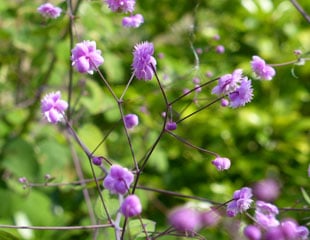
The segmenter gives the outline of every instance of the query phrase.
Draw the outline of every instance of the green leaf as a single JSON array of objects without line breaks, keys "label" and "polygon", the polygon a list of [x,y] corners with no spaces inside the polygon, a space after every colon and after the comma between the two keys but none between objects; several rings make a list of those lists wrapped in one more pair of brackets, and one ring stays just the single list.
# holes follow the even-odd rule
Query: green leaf
[{"label": "green leaf", "polygon": [[[148,219],[136,219],[134,220],[129,221],[128,227],[130,236],[134,238],[133,239],[141,238],[145,238],[146,236],[145,230],[148,233],[153,233],[155,230],[156,226],[156,222],[153,221]],[[144,227],[142,225],[143,223]]]},{"label": "green leaf", "polygon": [[0,239],[3,240],[17,240],[20,239],[10,233],[0,230]]},{"label": "green leaf", "polygon": [[301,188],[301,190],[303,197],[307,203],[308,204],[310,205],[310,197],[306,191],[305,192],[304,188]]},{"label": "green leaf", "polygon": [[[108,192],[110,191],[104,190],[102,192],[102,196],[107,209],[108,209],[109,213],[112,217],[116,214],[120,207],[117,195],[113,195]],[[99,218],[103,220],[107,220],[107,216],[105,210],[101,201],[100,197],[98,197],[95,206],[95,212],[98,218]]]},{"label": "green leaf", "polygon": [[18,177],[23,176],[32,179],[36,178],[38,171],[39,166],[36,160],[36,155],[34,151],[34,146],[23,139],[19,138],[9,142],[5,149],[4,159],[3,162],[3,166]]}]

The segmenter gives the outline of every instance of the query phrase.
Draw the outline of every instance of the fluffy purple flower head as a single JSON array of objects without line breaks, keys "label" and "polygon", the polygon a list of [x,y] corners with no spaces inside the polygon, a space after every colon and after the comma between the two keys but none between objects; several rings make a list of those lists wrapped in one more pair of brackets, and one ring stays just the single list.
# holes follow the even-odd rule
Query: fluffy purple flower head
[{"label": "fluffy purple flower head", "polygon": [[93,71],[101,65],[104,61],[103,57],[101,55],[101,51],[96,49],[96,42],[94,41],[88,41],[88,40],[76,44],[75,48],[71,50],[72,56],[71,54],[72,65],[76,68],[78,72],[82,73],[86,73],[93,74]]},{"label": "fluffy purple flower head", "polygon": [[37,9],[37,11],[43,16],[47,18],[55,18],[59,17],[62,11],[62,9],[58,7],[53,6],[51,3],[47,3],[40,5]]},{"label": "fluffy purple flower head", "polygon": [[274,227],[268,228],[265,234],[264,240],[286,240],[286,239],[282,230],[281,226],[278,226]]},{"label": "fluffy purple flower head", "polygon": [[144,23],[144,19],[142,15],[140,14],[135,14],[137,15],[132,15],[128,17],[124,17],[122,20],[122,24],[124,27],[131,28],[136,28],[140,27],[141,24]]},{"label": "fluffy purple flower head", "polygon": [[218,81],[218,85],[213,88],[212,90],[212,94],[219,95],[225,95],[230,93],[236,90],[238,86],[238,85],[241,81],[242,77],[242,69],[237,69],[231,74],[226,74],[221,77],[220,78]]},{"label": "fluffy purple flower head", "polygon": [[135,114],[128,114],[124,116],[124,120],[125,126],[128,130],[129,129],[133,128],[139,124],[139,119],[137,115]]},{"label": "fluffy purple flower head", "polygon": [[279,225],[279,221],[276,218],[276,216],[279,212],[277,207],[269,203],[268,203],[261,201],[257,201],[256,203],[255,218],[257,223],[261,226],[265,228],[267,228],[274,227]]},{"label": "fluffy purple flower head", "polygon": [[216,158],[212,161],[212,163],[217,169],[217,170],[221,171],[229,169],[231,165],[231,161],[227,158],[218,157]]},{"label": "fluffy purple flower head", "polygon": [[154,57],[153,56],[154,52],[154,48],[152,43],[147,42],[143,42],[135,45],[133,54],[134,56],[132,66],[135,75],[137,79],[141,80],[142,79],[147,80],[151,80],[154,74],[153,70],[151,66],[152,65],[156,70],[156,61]]},{"label": "fluffy purple flower head", "polygon": [[107,189],[113,194],[125,194],[129,190],[130,186],[134,179],[133,175],[128,169],[118,165],[112,165],[110,171],[106,177],[103,182],[103,186]]},{"label": "fluffy purple flower head", "polygon": [[259,200],[261,200],[267,202],[271,202],[278,198],[278,197],[280,193],[280,188],[279,183],[275,180],[270,178],[268,179],[264,179],[256,183],[253,188],[253,193],[255,197]]},{"label": "fluffy purple flower head", "polygon": [[67,102],[63,100],[61,100],[61,95],[60,91],[56,91],[58,92],[53,92],[46,95],[45,96],[41,101],[41,109],[42,113],[47,120],[49,122],[55,124],[62,120],[64,116],[64,113],[68,106]]},{"label": "fluffy purple flower head", "polygon": [[258,78],[264,79],[267,80],[272,80],[272,79],[275,75],[276,74],[275,70],[271,66],[267,65],[263,59],[257,56],[253,56],[251,63],[252,69]]},{"label": "fluffy purple flower head", "polygon": [[236,108],[244,105],[252,100],[253,96],[252,82],[245,77],[242,80],[239,87],[229,94],[230,105],[232,108]]},{"label": "fluffy purple flower head", "polygon": [[173,210],[172,211],[168,216],[169,223],[178,231],[183,232],[189,233],[193,233],[197,231],[200,227],[201,223],[200,214],[194,209],[186,207],[180,207]]},{"label": "fluffy purple flower head", "polygon": [[246,236],[248,240],[260,240],[262,235],[261,230],[257,227],[253,225],[247,225],[249,226],[245,227],[244,231],[244,235]]},{"label": "fluffy purple flower head", "polygon": [[134,10],[135,4],[135,0],[105,0],[105,1],[110,9],[114,12],[122,12],[126,13],[129,12],[133,12]]},{"label": "fluffy purple flower head", "polygon": [[133,217],[139,215],[142,211],[142,206],[139,198],[135,195],[130,195],[126,197],[126,198],[123,202],[121,206],[121,213],[126,217]]},{"label": "fluffy purple flower head", "polygon": [[253,196],[251,188],[245,187],[244,187],[239,190],[235,191],[233,195],[233,199],[232,201],[228,203],[226,211],[227,215],[227,216],[232,217],[236,216],[237,214],[245,211],[250,208],[250,206],[253,201],[251,198]]}]

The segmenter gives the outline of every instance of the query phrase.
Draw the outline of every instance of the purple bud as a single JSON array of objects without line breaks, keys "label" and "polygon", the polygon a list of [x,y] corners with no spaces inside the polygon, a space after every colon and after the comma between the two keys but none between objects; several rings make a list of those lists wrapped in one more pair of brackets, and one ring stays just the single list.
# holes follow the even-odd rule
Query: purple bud
[{"label": "purple bud", "polygon": [[213,74],[211,71],[207,71],[205,75],[210,78],[211,76],[212,78]]},{"label": "purple bud", "polygon": [[142,206],[139,199],[136,195],[129,195],[124,201],[121,206],[121,213],[126,217],[133,217],[139,215],[142,211]]},{"label": "purple bud", "polygon": [[223,45],[220,45],[216,46],[216,52],[220,54],[224,53],[225,51],[225,47]]},{"label": "purple bud", "polygon": [[217,170],[221,171],[226,170],[230,168],[231,164],[230,160],[227,158],[218,157],[212,161],[212,163],[217,169]]},{"label": "purple bud", "polygon": [[205,227],[212,227],[216,225],[217,225],[220,220],[221,217],[217,211],[212,209],[212,210],[205,211],[201,213],[200,218],[201,216],[201,224]]},{"label": "purple bud", "polygon": [[99,157],[93,156],[92,159],[93,164],[99,166],[102,164],[102,157]]},{"label": "purple bud", "polygon": [[213,36],[213,39],[217,41],[218,40],[220,40],[220,36],[217,34]]},{"label": "purple bud", "polygon": [[260,229],[257,227],[253,225],[248,225],[244,230],[244,235],[248,238],[246,239],[253,240],[260,240],[261,238],[261,234],[262,236]]},{"label": "purple bud", "polygon": [[20,179],[19,177],[19,182],[24,184],[27,183],[27,178],[25,177],[21,177]]},{"label": "purple bud", "polygon": [[159,58],[157,59],[163,59],[165,57],[164,53],[158,53],[157,57]]},{"label": "purple bud", "polygon": [[169,131],[171,131],[176,130],[177,126],[176,122],[168,121],[170,122],[167,122],[165,129]]},{"label": "purple bud", "polygon": [[201,48],[197,48],[196,51],[196,53],[200,55],[201,54],[203,53],[203,49]]},{"label": "purple bud", "polygon": [[176,230],[181,232],[192,233],[197,231],[200,227],[200,217],[199,213],[195,210],[191,208],[185,207],[180,207],[175,209],[168,215],[169,222]]},{"label": "purple bud", "polygon": [[125,127],[128,129],[130,129],[138,125],[139,124],[139,120],[137,115],[133,114],[128,114],[124,116]]},{"label": "purple bud", "polygon": [[192,80],[194,84],[199,84],[200,83],[200,79],[196,77],[194,78],[192,79],[194,80]]},{"label": "purple bud", "polygon": [[253,189],[253,193],[255,197],[259,200],[265,201],[267,202],[271,202],[277,199],[280,193],[280,188],[279,184],[275,180],[270,178],[271,179],[265,179],[258,182],[254,185]]},{"label": "purple bud", "polygon": [[228,106],[229,104],[229,100],[228,100],[224,98],[222,98],[221,101],[221,106],[224,107]]},{"label": "purple bud", "polygon": [[295,51],[294,49],[294,53],[297,57],[298,56],[302,54],[302,50],[296,49]]}]

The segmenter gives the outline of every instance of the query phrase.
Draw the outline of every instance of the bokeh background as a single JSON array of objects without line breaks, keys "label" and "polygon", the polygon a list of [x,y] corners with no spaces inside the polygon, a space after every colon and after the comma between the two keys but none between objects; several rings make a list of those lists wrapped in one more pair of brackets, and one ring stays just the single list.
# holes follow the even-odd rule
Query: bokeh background
[{"label": "bokeh background", "polygon": [[[65,100],[68,96],[70,53],[69,20],[66,1],[50,1],[63,9],[63,14],[55,20],[47,20],[38,14],[36,9],[43,1],[21,1],[0,1],[0,200],[0,224],[52,226],[86,225],[90,222],[81,187],[70,185],[54,187],[25,188],[17,181],[22,176],[34,183],[45,183],[47,174],[53,178],[53,183],[65,183],[78,180],[72,158],[74,148],[82,165],[85,178],[92,178],[88,160],[77,145],[69,141],[62,124],[54,126],[43,121],[40,111],[40,100],[43,95],[51,91],[61,90]],[[116,93],[120,95],[131,75],[131,67],[133,46],[138,42],[147,41],[154,43],[158,74],[170,101],[181,95],[184,89],[194,87],[193,79],[198,78],[202,84],[240,67],[248,77],[254,78],[249,65],[253,55],[262,56],[269,64],[286,62],[297,59],[292,51],[299,49],[306,54],[310,47],[310,25],[287,0],[192,0],[161,0],[137,1],[136,12],[144,15],[145,23],[138,29],[126,29],[121,26],[122,13],[112,13],[102,1],[83,1],[73,0],[73,6],[78,8],[75,14],[73,31],[74,43],[84,40],[95,40],[106,62],[100,68]],[[309,140],[310,119],[309,114],[310,65],[306,62],[303,66],[292,65],[276,67],[277,75],[272,81],[253,80],[254,100],[240,109],[223,108],[217,103],[180,123],[174,133],[197,146],[220,154],[231,159],[233,165],[229,171],[219,172],[211,165],[212,156],[188,147],[169,135],[164,135],[152,155],[140,180],[139,185],[203,197],[221,203],[229,200],[235,190],[269,177],[277,181],[281,189],[279,197],[273,202],[279,207],[304,208],[310,206],[301,189],[310,194],[309,179],[307,172],[310,151]],[[96,153],[129,168],[133,166],[130,151],[122,127],[119,122],[120,116],[116,104],[97,74],[85,76],[74,71],[72,99],[73,107],[72,124],[86,145],[93,151],[113,127],[106,141],[97,148]],[[125,97],[124,112],[139,114],[140,125],[130,133],[137,159],[141,159],[159,134],[163,121],[161,113],[165,110],[165,104],[155,79],[148,82],[134,80]],[[167,228],[166,214],[172,207],[185,203],[183,199],[147,191],[137,190],[144,206],[143,217],[157,222],[157,232]],[[210,93],[214,83],[197,92],[192,94],[173,105],[173,119],[177,120],[215,99]],[[19,239],[92,239],[91,231],[22,231],[1,229],[11,233]],[[218,228],[203,230],[202,234],[208,239],[238,239],[232,233],[230,220],[224,220]],[[309,211],[281,211],[280,218],[293,217],[305,226],[309,221]],[[89,190],[94,207],[98,195],[94,186],[90,183]],[[310,14],[310,1],[298,0],[304,9]],[[225,46],[225,52],[220,54],[215,51],[217,45]],[[101,239],[109,239],[108,231],[100,230]]]}]

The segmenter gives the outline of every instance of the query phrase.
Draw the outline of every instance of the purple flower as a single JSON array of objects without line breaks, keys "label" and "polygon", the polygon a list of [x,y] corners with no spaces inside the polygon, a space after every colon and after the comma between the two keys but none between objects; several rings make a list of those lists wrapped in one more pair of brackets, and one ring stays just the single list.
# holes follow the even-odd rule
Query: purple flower
[{"label": "purple flower", "polygon": [[81,73],[86,73],[93,74],[93,71],[97,69],[104,61],[103,57],[101,55],[101,51],[96,49],[96,42],[94,41],[82,41],[84,42],[77,43],[74,49],[71,50],[72,56],[71,54],[72,65],[76,67],[77,71]]},{"label": "purple flower", "polygon": [[125,126],[128,130],[129,129],[133,128],[139,124],[139,120],[137,115],[135,114],[128,114],[124,116],[124,120]]},{"label": "purple flower", "polygon": [[258,224],[263,227],[266,228],[274,227],[279,225],[279,221],[276,218],[276,216],[279,212],[277,207],[269,203],[268,203],[261,201],[257,201],[256,203],[255,218]]},{"label": "purple flower", "polygon": [[244,230],[244,235],[248,238],[246,239],[253,240],[260,240],[262,235],[261,230],[257,227],[253,225],[248,225]]},{"label": "purple flower", "polygon": [[231,161],[227,158],[218,157],[216,158],[212,161],[212,163],[217,169],[217,170],[221,171],[229,169],[231,165]]},{"label": "purple flower", "polygon": [[118,165],[112,165],[109,173],[106,177],[103,182],[103,186],[107,189],[113,194],[125,194],[129,190],[130,186],[134,179],[133,175],[128,169]]},{"label": "purple flower", "polygon": [[263,59],[257,56],[253,56],[251,63],[252,69],[258,78],[264,79],[267,80],[272,80],[272,79],[275,75],[276,74],[275,70],[271,66],[267,65]]},{"label": "purple flower", "polygon": [[154,57],[152,56],[154,53],[154,48],[152,43],[147,42],[143,42],[136,45],[135,45],[133,54],[134,56],[132,65],[134,72],[135,76],[140,80],[142,79],[147,80],[151,80],[154,74],[153,70],[151,66],[152,65],[155,69],[156,67],[156,61]]},{"label": "purple flower", "polygon": [[129,12],[133,12],[134,10],[135,4],[135,0],[105,0],[105,1],[110,9],[114,12],[125,12],[123,13]]},{"label": "purple flower", "polygon": [[236,108],[242,106],[251,101],[253,96],[253,92],[251,80],[248,80],[246,77],[242,79],[242,80],[239,87],[234,91],[229,94],[230,105],[232,108]]},{"label": "purple flower", "polygon": [[45,96],[41,101],[41,110],[44,116],[47,120],[49,122],[55,124],[63,119],[65,110],[67,109],[68,105],[69,104],[65,101],[60,99],[61,95],[60,91],[56,91],[58,92],[53,92],[46,95]]},{"label": "purple flower", "polygon": [[142,211],[142,206],[140,202],[140,199],[135,195],[130,195],[126,197],[126,198],[123,202],[121,206],[121,213],[126,217],[133,217],[139,215]]},{"label": "purple flower", "polygon": [[200,227],[201,224],[200,219],[200,214],[195,210],[191,208],[185,207],[179,207],[175,209],[168,215],[169,224],[170,223],[177,231],[189,233],[193,233],[197,231]]},{"label": "purple flower", "polygon": [[228,74],[221,76],[218,82],[218,85],[213,88],[211,93],[219,96],[220,95],[225,95],[230,93],[236,90],[238,86],[238,85],[241,81],[242,77],[242,69],[236,69],[232,74]]},{"label": "purple flower", "polygon": [[40,5],[37,9],[37,11],[43,16],[47,18],[55,18],[59,17],[62,11],[62,9],[58,7],[53,6],[51,3],[47,3]]},{"label": "purple flower", "polygon": [[239,213],[246,211],[250,206],[253,201],[251,198],[253,196],[251,188],[245,187],[244,187],[239,190],[235,191],[233,195],[233,199],[232,201],[228,203],[226,212],[228,217],[233,217],[237,215]]},{"label": "purple flower", "polygon": [[122,25],[125,27],[132,28],[138,28],[144,21],[144,19],[142,15],[140,14],[135,14],[137,15],[133,15],[128,17],[124,17],[122,21]]},{"label": "purple flower", "polygon": [[286,240],[286,239],[283,233],[281,226],[278,226],[274,227],[268,228],[265,234],[265,238],[263,239],[268,240]]},{"label": "purple flower", "polygon": [[309,236],[309,231],[307,227],[303,226],[298,226],[297,229],[297,234],[300,240],[307,240]]},{"label": "purple flower", "polygon": [[253,193],[255,197],[259,200],[265,201],[267,202],[271,202],[278,198],[278,197],[280,193],[280,188],[278,183],[274,180],[270,178],[271,179],[265,179],[258,182],[254,185],[253,189]]}]

